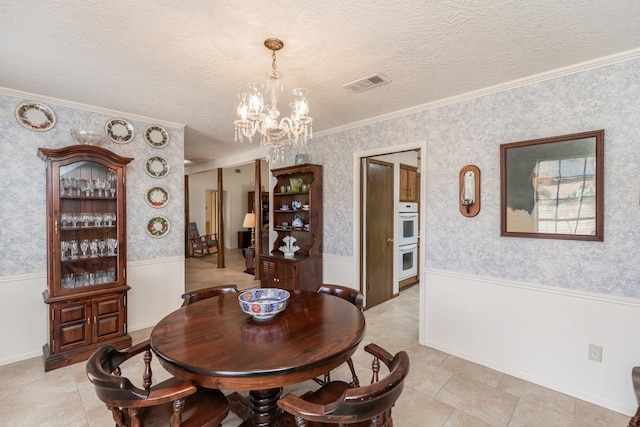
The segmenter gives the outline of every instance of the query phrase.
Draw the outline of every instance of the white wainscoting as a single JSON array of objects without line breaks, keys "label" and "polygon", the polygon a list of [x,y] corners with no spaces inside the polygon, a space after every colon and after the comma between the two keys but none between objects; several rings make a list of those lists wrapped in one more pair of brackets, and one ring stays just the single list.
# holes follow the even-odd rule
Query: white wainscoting
[{"label": "white wainscoting", "polygon": [[359,286],[355,283],[354,274],[354,265],[353,258],[335,255],[323,254],[323,283],[336,284],[358,289]]},{"label": "white wainscoting", "polygon": [[[640,364],[640,342],[636,328],[640,323],[640,301],[550,287],[503,281],[496,279],[428,269],[425,282],[421,287],[424,318],[422,344],[601,406],[630,416],[637,407],[631,381],[631,367]],[[587,357],[589,342],[603,347],[603,363],[591,362]]]},{"label": "white wainscoting", "polygon": [[47,341],[48,330],[47,315],[47,306],[44,302],[42,295],[47,286],[46,274],[26,274],[0,277],[0,301],[2,301],[2,310],[0,310],[0,335],[4,344],[0,347],[0,366],[42,355],[42,347]]},{"label": "white wainscoting", "polygon": [[185,259],[181,256],[176,257],[132,262],[128,263],[127,283],[132,287],[128,294],[128,312],[129,332],[154,326],[165,316],[180,307],[183,301],[181,297],[185,288]]},{"label": "white wainscoting", "polygon": [[[0,277],[0,300],[3,304],[3,308],[0,312],[0,332],[4,345],[0,347],[0,366],[42,355],[42,346],[48,341],[48,331],[47,306],[42,299],[42,293],[46,288],[46,274],[30,274]],[[180,306],[182,301],[180,297],[184,290],[184,258],[180,256],[168,258],[133,262],[129,263],[127,268],[128,282],[132,289],[128,292],[128,330],[132,331],[153,326],[163,317]]]}]

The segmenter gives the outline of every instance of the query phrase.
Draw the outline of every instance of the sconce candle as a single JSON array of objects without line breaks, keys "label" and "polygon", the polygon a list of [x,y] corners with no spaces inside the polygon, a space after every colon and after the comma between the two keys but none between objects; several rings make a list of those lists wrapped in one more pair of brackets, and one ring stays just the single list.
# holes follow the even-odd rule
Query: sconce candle
[{"label": "sconce candle", "polygon": [[464,184],[463,191],[462,200],[465,205],[472,205],[475,201],[475,173],[471,170],[467,170],[464,174]]},{"label": "sconce candle", "polygon": [[480,210],[480,172],[479,168],[473,165],[468,165],[463,167],[459,175],[459,208],[460,212],[463,216],[470,217],[476,216]]}]

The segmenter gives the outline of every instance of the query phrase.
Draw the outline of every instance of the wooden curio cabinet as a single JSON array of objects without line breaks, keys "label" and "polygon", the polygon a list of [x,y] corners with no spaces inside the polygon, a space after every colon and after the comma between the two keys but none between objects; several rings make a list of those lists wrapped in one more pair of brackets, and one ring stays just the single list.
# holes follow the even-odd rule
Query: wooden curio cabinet
[{"label": "wooden curio cabinet", "polygon": [[[273,203],[270,207],[273,220],[272,228],[277,234],[271,253],[267,255],[260,254],[261,287],[275,287],[293,290],[298,289],[316,291],[322,282],[322,235],[323,231],[322,216],[322,165],[303,164],[271,170],[277,181],[273,193]],[[284,240],[288,235],[296,239],[294,244],[300,248],[293,256],[287,257],[279,248],[286,245]]]},{"label": "wooden curio cabinet", "polygon": [[48,285],[42,296],[49,309],[49,342],[43,346],[45,371],[86,360],[99,346],[107,343],[119,348],[131,346],[131,338],[127,332],[127,292],[130,288],[126,281],[126,210],[125,167],[134,159],[122,157],[100,147],[88,145],[77,145],[58,149],[39,148],[38,155],[46,162],[47,236],[47,257]]}]

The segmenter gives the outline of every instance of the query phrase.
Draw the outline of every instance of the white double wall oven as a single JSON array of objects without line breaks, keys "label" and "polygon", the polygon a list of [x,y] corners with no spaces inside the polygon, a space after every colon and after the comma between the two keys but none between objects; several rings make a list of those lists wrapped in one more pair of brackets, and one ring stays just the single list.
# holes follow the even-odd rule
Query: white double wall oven
[{"label": "white double wall oven", "polygon": [[399,202],[398,211],[396,222],[397,261],[397,280],[400,281],[417,275],[418,255],[419,221],[418,203],[413,203]]}]

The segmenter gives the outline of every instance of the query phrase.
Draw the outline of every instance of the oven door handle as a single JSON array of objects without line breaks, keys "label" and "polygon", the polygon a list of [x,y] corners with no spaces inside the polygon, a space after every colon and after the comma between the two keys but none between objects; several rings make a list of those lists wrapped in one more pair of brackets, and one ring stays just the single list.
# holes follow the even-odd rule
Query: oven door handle
[{"label": "oven door handle", "polygon": [[416,213],[400,213],[398,214],[400,218],[417,218],[418,214]]},{"label": "oven door handle", "polygon": [[417,248],[418,245],[416,244],[413,244],[409,245],[399,246],[400,253],[401,252],[408,252],[412,251]]}]

